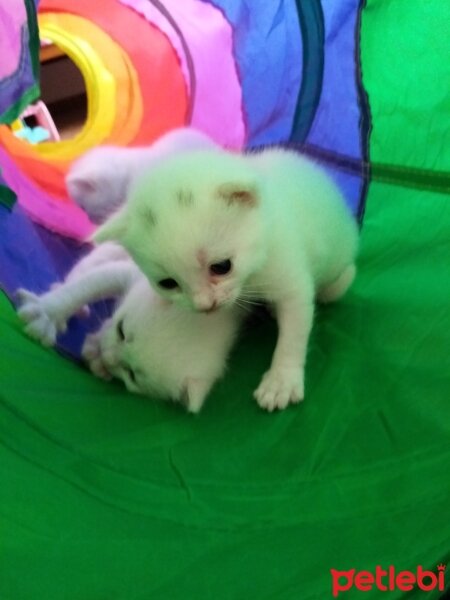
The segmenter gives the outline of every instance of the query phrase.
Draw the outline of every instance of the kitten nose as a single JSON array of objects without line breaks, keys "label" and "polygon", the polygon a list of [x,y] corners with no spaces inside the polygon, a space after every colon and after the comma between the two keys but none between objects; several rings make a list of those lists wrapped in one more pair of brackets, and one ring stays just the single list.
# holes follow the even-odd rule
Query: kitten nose
[{"label": "kitten nose", "polygon": [[210,313],[214,311],[217,309],[218,305],[216,301],[213,301],[213,302],[210,307],[204,310],[205,311],[203,312]]},{"label": "kitten nose", "polygon": [[214,300],[202,298],[198,298],[194,300],[195,307],[198,311],[207,313],[211,312],[217,308],[217,302]]}]

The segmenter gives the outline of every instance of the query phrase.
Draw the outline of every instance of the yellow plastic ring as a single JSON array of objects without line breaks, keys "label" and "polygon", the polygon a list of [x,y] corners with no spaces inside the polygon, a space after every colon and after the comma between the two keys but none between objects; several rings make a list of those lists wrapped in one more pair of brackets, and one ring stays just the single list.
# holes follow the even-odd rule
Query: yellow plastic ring
[{"label": "yellow plastic ring", "polygon": [[41,144],[35,148],[40,155],[48,159],[65,160],[72,160],[93,146],[103,143],[112,143],[124,146],[134,138],[139,128],[143,113],[142,98],[139,87],[137,74],[126,53],[102,30],[90,21],[81,17],[64,13],[44,13],[38,17],[41,36],[50,39],[64,51],[80,70],[85,82],[88,103],[87,120],[81,132],[71,140]]}]

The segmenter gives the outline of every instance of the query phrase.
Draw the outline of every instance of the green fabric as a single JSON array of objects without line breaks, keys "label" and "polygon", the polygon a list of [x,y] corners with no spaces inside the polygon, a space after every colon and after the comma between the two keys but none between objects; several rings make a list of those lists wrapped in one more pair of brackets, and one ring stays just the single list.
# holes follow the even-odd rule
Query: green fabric
[{"label": "green fabric", "polygon": [[26,90],[19,100],[9,107],[7,111],[0,115],[0,124],[9,124],[19,117],[24,110],[31,104],[39,98],[40,92],[39,85],[35,84],[27,90]]},{"label": "green fabric", "polygon": [[[278,414],[263,414],[250,396],[269,361],[275,338],[274,324],[259,321],[246,333],[233,355],[226,379],[218,385],[199,417],[193,418],[175,407],[126,394],[119,385],[97,381],[80,367],[26,339],[7,299],[0,295],[0,596],[1,600],[71,600],[226,599],[321,600],[332,598],[330,569],[373,569],[377,564],[411,570],[450,562],[450,275],[450,202],[447,195],[375,182],[370,185],[357,282],[341,304],[318,309],[308,360],[305,403]],[[446,2],[368,0],[363,16],[363,76],[369,95],[374,123],[370,153],[374,161],[426,171],[433,184],[435,171],[449,171],[448,117],[443,100],[448,84],[448,64],[441,53],[448,30]],[[414,591],[407,598],[436,599],[439,594]],[[339,597],[358,600],[363,594],[354,590]],[[381,598],[380,591],[365,592],[364,599]],[[385,594],[391,600],[403,597],[399,591]],[[416,185],[413,177],[404,183]]]},{"label": "green fabric", "polygon": [[[17,197],[15,193],[8,187],[0,183],[0,204],[10,209],[16,203]],[[1,176],[1,169],[0,171],[0,178]]]},{"label": "green fabric", "polygon": [[[1,303],[1,480],[8,482],[1,490],[2,572],[0,590],[1,600],[47,600],[180,598],[247,598],[320,599],[331,597],[330,569],[372,569],[378,564],[413,570],[420,564],[431,569],[449,560],[450,520],[450,415],[448,375],[450,371],[450,283],[448,275],[450,204],[446,196],[377,184],[371,186],[357,284],[341,304],[319,309],[309,354],[306,402],[278,414],[264,414],[250,396],[269,360],[274,340],[274,326],[261,321],[246,333],[232,359],[228,375],[216,389],[200,416],[193,418],[178,408],[127,395],[120,386],[95,380],[83,369],[27,339],[5,297]],[[378,598],[379,592],[365,593],[366,598]],[[421,591],[408,597],[423,598]]]},{"label": "green fabric", "polygon": [[430,171],[447,171],[447,192],[450,186],[448,178],[450,169],[450,99],[449,92],[450,70],[449,50],[450,30],[450,2],[438,0],[366,0],[366,7],[363,11],[361,41],[363,82],[368,91],[373,125],[371,137],[370,156],[373,162]]}]

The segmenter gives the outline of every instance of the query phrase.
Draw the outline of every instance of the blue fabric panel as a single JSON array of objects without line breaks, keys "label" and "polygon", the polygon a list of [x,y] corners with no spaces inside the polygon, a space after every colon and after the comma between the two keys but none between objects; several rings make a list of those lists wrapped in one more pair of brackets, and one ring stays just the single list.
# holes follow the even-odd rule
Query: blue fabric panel
[{"label": "blue fabric panel", "polygon": [[360,0],[347,0],[337,3],[332,0],[312,0],[305,2],[297,1],[303,40],[304,72],[290,141],[299,149],[328,166],[334,172],[352,212],[362,220],[367,182],[365,146],[368,132],[368,118],[359,79],[359,13],[362,4]]},{"label": "blue fabric panel", "polygon": [[245,119],[247,124],[248,138],[247,145],[251,147],[285,141],[289,138],[301,80],[302,58],[302,45],[295,0],[279,0],[275,2],[258,2],[256,6],[251,0],[213,0],[212,4],[221,9],[234,29],[235,57],[243,91]]},{"label": "blue fabric panel", "polygon": [[355,56],[355,33],[359,0],[343,0],[339,2],[332,0],[321,0],[325,23],[325,54],[323,86],[319,105],[311,129],[307,138],[308,142],[339,154],[344,154],[356,158],[361,158],[360,111],[358,104],[358,99]]},{"label": "blue fabric panel", "polygon": [[[90,248],[86,245],[81,245],[47,230],[31,222],[17,203],[12,211],[0,206],[0,286],[14,303],[14,296],[17,289],[23,287],[37,293],[46,292],[52,283],[62,280],[73,264],[83,256]],[[58,338],[58,348],[73,357],[79,358],[82,342],[87,332],[97,329],[102,320],[111,313],[111,302],[100,302],[93,307],[89,319],[72,318],[66,333]]]}]

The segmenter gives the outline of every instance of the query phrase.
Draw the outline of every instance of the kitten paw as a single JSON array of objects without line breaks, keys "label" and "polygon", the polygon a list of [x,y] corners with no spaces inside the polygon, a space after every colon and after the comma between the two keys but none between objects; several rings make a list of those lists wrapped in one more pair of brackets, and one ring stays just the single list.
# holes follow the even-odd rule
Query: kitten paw
[{"label": "kitten paw", "polygon": [[88,365],[93,374],[101,379],[110,380],[112,379],[112,375],[108,370],[102,358],[101,348],[98,334],[94,333],[86,336],[82,349],[81,355]]},{"label": "kitten paw", "polygon": [[51,346],[55,344],[58,330],[58,323],[53,320],[48,314],[42,301],[40,296],[21,288],[17,293],[17,297],[19,302],[20,307],[17,312],[18,315],[25,325],[25,331],[29,336],[38,341],[45,346]]},{"label": "kitten paw", "polygon": [[303,369],[289,367],[287,368],[279,367],[275,367],[266,372],[258,388],[253,394],[260,407],[270,412],[276,409],[283,410],[290,403],[297,403],[304,399],[304,392]]}]

